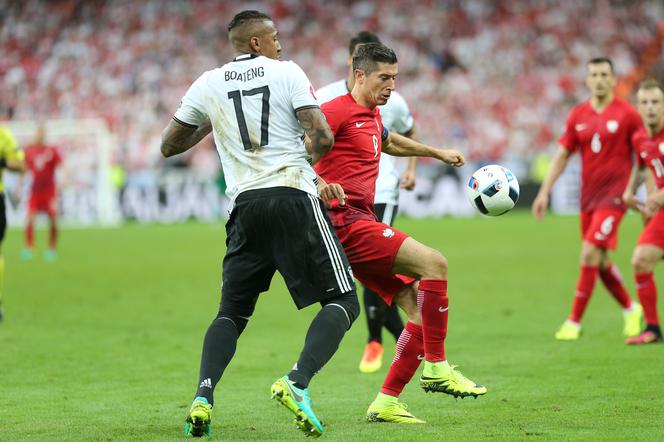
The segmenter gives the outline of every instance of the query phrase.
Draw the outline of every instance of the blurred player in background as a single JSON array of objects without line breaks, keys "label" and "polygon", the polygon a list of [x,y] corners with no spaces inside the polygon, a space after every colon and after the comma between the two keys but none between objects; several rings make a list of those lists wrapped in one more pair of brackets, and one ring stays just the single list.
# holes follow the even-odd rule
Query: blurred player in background
[{"label": "blurred player in background", "polygon": [[[657,311],[657,290],[653,273],[655,266],[664,256],[664,92],[660,84],[654,80],[647,80],[640,84],[637,94],[637,106],[645,126],[634,135],[633,141],[637,154],[637,164],[624,196],[625,202],[632,208],[640,212],[646,221],[646,225],[640,236],[632,257],[632,263],[638,296],[645,313],[646,327],[641,334],[627,339],[627,344],[636,345],[663,342]],[[645,181],[648,167],[657,188],[650,189],[645,204],[638,201],[633,194],[639,185]]]},{"label": "blurred player in background", "polygon": [[569,114],[564,133],[559,140],[559,148],[552,161],[551,167],[533,203],[532,212],[536,220],[542,220],[549,203],[549,195],[556,181],[565,169],[572,154],[580,152],[582,164],[580,214],[582,237],[582,246],[580,262],[580,274],[570,315],[555,334],[557,340],[577,340],[581,333],[581,320],[594,288],[598,276],[611,294],[623,308],[624,318],[623,333],[629,337],[639,334],[643,316],[642,306],[631,299],[625,288],[617,267],[610,262],[608,251],[616,249],[618,228],[627,207],[621,198],[628,182],[632,166],[632,137],[641,125],[639,116],[629,103],[614,96],[615,78],[612,61],[607,58],[595,58],[588,61],[586,82],[591,94],[590,99],[575,107]]},{"label": "blurred player in background", "polygon": [[[321,106],[335,136],[334,148],[322,160],[314,153],[315,169],[320,178],[321,196],[330,206],[329,215],[350,261],[354,275],[363,284],[377,293],[389,304],[395,303],[405,311],[409,320],[396,344],[395,357],[381,390],[367,412],[367,420],[371,422],[422,423],[397,399],[424,359],[424,367],[420,385],[426,392],[438,392],[460,397],[484,395],[488,389],[469,380],[447,362],[444,344],[447,331],[448,304],[447,289],[447,260],[441,253],[418,242],[404,233],[378,221],[374,209],[374,196],[381,152],[397,156],[420,156],[431,157],[457,167],[464,164],[463,154],[453,149],[436,149],[389,131],[382,123],[378,106],[386,103],[394,90],[398,68],[395,52],[379,43],[368,43],[359,46],[352,60],[356,81],[352,91]],[[343,190],[341,198],[336,198],[340,186]]]},{"label": "blurred player in background", "polygon": [[204,340],[198,388],[188,416],[185,431],[187,435],[202,436],[209,433],[214,390],[235,352],[237,341],[253,313],[259,294],[268,290],[275,270],[281,273],[298,309],[319,302],[323,306],[310,325],[300,357],[289,374],[274,382],[271,389],[273,397],[295,414],[297,426],[308,435],[320,436],[324,430],[311,405],[308,386],[311,379],[335,353],[345,333],[350,327],[360,310],[350,266],[317,193],[316,180],[304,142],[306,133],[309,149],[320,155],[327,153],[333,145],[333,136],[313,94],[313,88],[305,73],[294,62],[279,62],[281,48],[274,23],[268,15],[255,11],[245,11],[236,15],[228,25],[229,37],[237,57],[220,68],[206,72],[193,83],[164,133],[161,150],[166,157],[187,151],[212,130],[223,168],[232,209],[227,226],[227,248],[224,260],[221,305],[217,316],[209,327]]},{"label": "blurred player in background", "polygon": [[[57,147],[46,144],[46,130],[44,124],[40,124],[37,128],[35,142],[25,149],[25,161],[26,169],[31,175],[31,180],[27,210],[27,220],[25,234],[25,247],[21,253],[21,258],[26,261],[33,258],[34,238],[34,226],[36,215],[40,213],[46,213],[49,220],[49,237],[48,248],[44,254],[44,260],[53,261],[57,258],[56,250],[57,242],[57,203],[56,170],[63,160]],[[18,189],[22,189],[22,180],[19,180]]]},{"label": "blurred player in background", "polygon": [[24,169],[24,161],[23,152],[18,149],[17,141],[7,127],[0,125],[0,321],[4,319],[3,300],[4,272],[5,268],[4,257],[2,251],[2,245],[6,229],[6,212],[4,192],[4,186],[2,177],[4,169],[6,169],[17,172],[22,172]]},{"label": "blurred player in background", "polygon": [[[389,306],[371,289],[364,287],[364,304],[369,334],[359,368],[362,373],[372,373],[381,369],[383,356],[382,329],[384,327],[398,340],[404,327],[396,304]],[[396,168],[394,156],[380,155],[379,175],[376,182],[375,209],[378,218],[382,223],[392,226],[398,210],[399,187],[410,190],[415,187],[416,158],[412,157],[408,159],[408,165],[401,176]],[[396,91],[392,91],[389,101],[384,105],[379,106],[383,125],[390,130],[417,141],[417,135],[412,116],[406,101]],[[317,89],[316,94],[320,103],[325,103],[339,96],[348,94],[352,90],[355,83],[355,77],[352,65],[352,59],[358,46],[367,43],[380,43],[379,38],[371,32],[361,31],[349,41],[348,77]]]}]

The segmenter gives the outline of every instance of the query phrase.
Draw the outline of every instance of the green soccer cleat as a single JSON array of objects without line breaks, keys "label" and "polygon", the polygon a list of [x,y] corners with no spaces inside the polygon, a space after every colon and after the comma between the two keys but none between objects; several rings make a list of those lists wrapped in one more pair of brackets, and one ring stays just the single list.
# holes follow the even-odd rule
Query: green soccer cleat
[{"label": "green soccer cleat", "polygon": [[405,403],[399,402],[397,398],[389,396],[380,393],[377,398],[368,408],[366,418],[368,422],[387,422],[403,424],[418,424],[425,423],[425,421],[418,419],[409,412],[407,410],[407,406]]},{"label": "green soccer cleat", "polygon": [[624,325],[623,332],[624,336],[629,337],[635,337],[639,335],[643,329],[644,325],[644,312],[642,306],[638,303],[634,301],[631,310],[623,313],[624,319]]},{"label": "green soccer cleat", "polygon": [[200,396],[195,398],[190,409],[189,413],[186,418],[185,431],[185,436],[197,437],[210,436],[211,434],[211,415],[212,407],[208,402],[206,398]]},{"label": "green soccer cleat", "polygon": [[56,261],[57,259],[57,254],[55,250],[53,249],[47,249],[44,253],[44,260],[51,263]]},{"label": "green soccer cleat", "polygon": [[312,404],[309,397],[308,388],[300,389],[294,386],[292,381],[290,381],[286,375],[273,383],[271,389],[272,397],[291,411],[295,416],[295,421],[296,427],[308,436],[319,437],[324,431],[323,425],[312,410]]},{"label": "green soccer cleat", "polygon": [[425,362],[423,373],[420,379],[420,385],[425,392],[438,392],[448,394],[457,398],[459,397],[464,398],[470,396],[477,398],[477,396],[486,394],[487,388],[468,379],[460,372],[446,362],[438,363]]},{"label": "green soccer cleat", "polygon": [[578,340],[581,334],[581,325],[570,321],[566,320],[555,334],[555,339],[560,340],[567,341]]},{"label": "green soccer cleat", "polygon": [[33,256],[33,254],[32,250],[28,248],[23,248],[20,253],[20,257],[21,261],[28,261],[32,260]]}]

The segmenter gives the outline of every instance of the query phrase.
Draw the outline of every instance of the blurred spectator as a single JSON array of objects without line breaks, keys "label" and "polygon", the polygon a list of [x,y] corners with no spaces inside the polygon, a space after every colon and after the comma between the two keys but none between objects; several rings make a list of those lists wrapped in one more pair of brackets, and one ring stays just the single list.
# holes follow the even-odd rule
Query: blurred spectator
[{"label": "blurred spectator", "polygon": [[[577,0],[508,0],[497,2],[478,0],[400,0],[366,1],[282,0],[271,2],[197,0],[186,2],[159,0],[134,1],[70,0],[0,0],[0,119],[105,117],[120,143],[120,156],[128,172],[153,167],[161,161],[158,149],[161,126],[174,111],[187,86],[204,71],[220,65],[233,56],[224,26],[238,9],[261,8],[278,19],[284,59],[294,59],[318,86],[345,75],[346,41],[350,35],[364,28],[375,32],[398,53],[400,72],[397,88],[410,100],[423,141],[459,146],[472,161],[498,161],[507,156],[529,160],[551,145],[571,104],[585,98],[585,90],[576,78],[584,78],[585,61],[594,56],[607,55],[615,61],[618,77],[637,71],[644,62],[641,55],[645,48],[660,50],[650,70],[663,72],[664,8],[663,1]],[[187,160],[210,176],[216,175],[218,164],[210,165],[212,146],[208,152]]]}]

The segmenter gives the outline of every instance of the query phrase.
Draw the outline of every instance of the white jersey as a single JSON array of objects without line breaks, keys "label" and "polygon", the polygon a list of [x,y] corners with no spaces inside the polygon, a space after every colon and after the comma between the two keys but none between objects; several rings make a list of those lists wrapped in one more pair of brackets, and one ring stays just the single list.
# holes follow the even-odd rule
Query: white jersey
[{"label": "white jersey", "polygon": [[[380,156],[379,173],[376,183],[375,204],[387,204],[398,205],[400,174],[396,167],[394,157],[386,154]],[[383,125],[392,131],[402,134],[409,132],[413,127],[414,122],[407,103],[399,93],[393,91],[387,103],[379,107]],[[321,104],[348,93],[346,79],[332,83],[317,90],[316,95]]]},{"label": "white jersey", "polygon": [[316,176],[309,162],[310,158],[304,146],[304,132],[296,117],[296,110],[318,106],[310,81],[300,67],[292,61],[284,62],[250,54],[245,54],[219,68],[203,73],[189,88],[173,118],[180,123],[197,127],[208,118],[212,124],[214,140],[220,157],[232,208],[235,200],[240,193],[248,190],[282,186],[296,188],[318,197],[314,180]]}]

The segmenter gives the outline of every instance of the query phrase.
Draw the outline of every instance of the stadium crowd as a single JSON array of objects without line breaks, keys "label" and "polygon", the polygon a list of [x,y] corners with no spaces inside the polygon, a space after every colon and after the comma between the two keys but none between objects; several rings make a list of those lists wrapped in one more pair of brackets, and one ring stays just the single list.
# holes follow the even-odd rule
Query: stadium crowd
[{"label": "stadium crowd", "polygon": [[[347,37],[361,29],[372,30],[397,51],[400,73],[397,87],[411,105],[422,139],[457,146],[473,161],[530,158],[553,144],[571,104],[586,98],[582,81],[586,60],[601,54],[614,59],[619,77],[637,77],[641,71],[663,70],[664,4],[660,0],[630,1],[603,0],[559,2],[555,0],[486,2],[481,0],[409,0],[361,1],[288,0],[265,2],[197,0],[182,3],[157,0],[77,1],[1,0],[0,38],[0,119],[13,119],[105,117],[119,142],[119,159],[130,172],[159,165],[159,131],[178,106],[178,102],[193,78],[233,57],[224,26],[236,10],[254,7],[270,13],[278,23],[284,59],[292,59],[302,66],[316,87],[346,76]],[[187,161],[209,169],[212,145]],[[623,94],[631,92],[629,83],[622,88]]]}]

